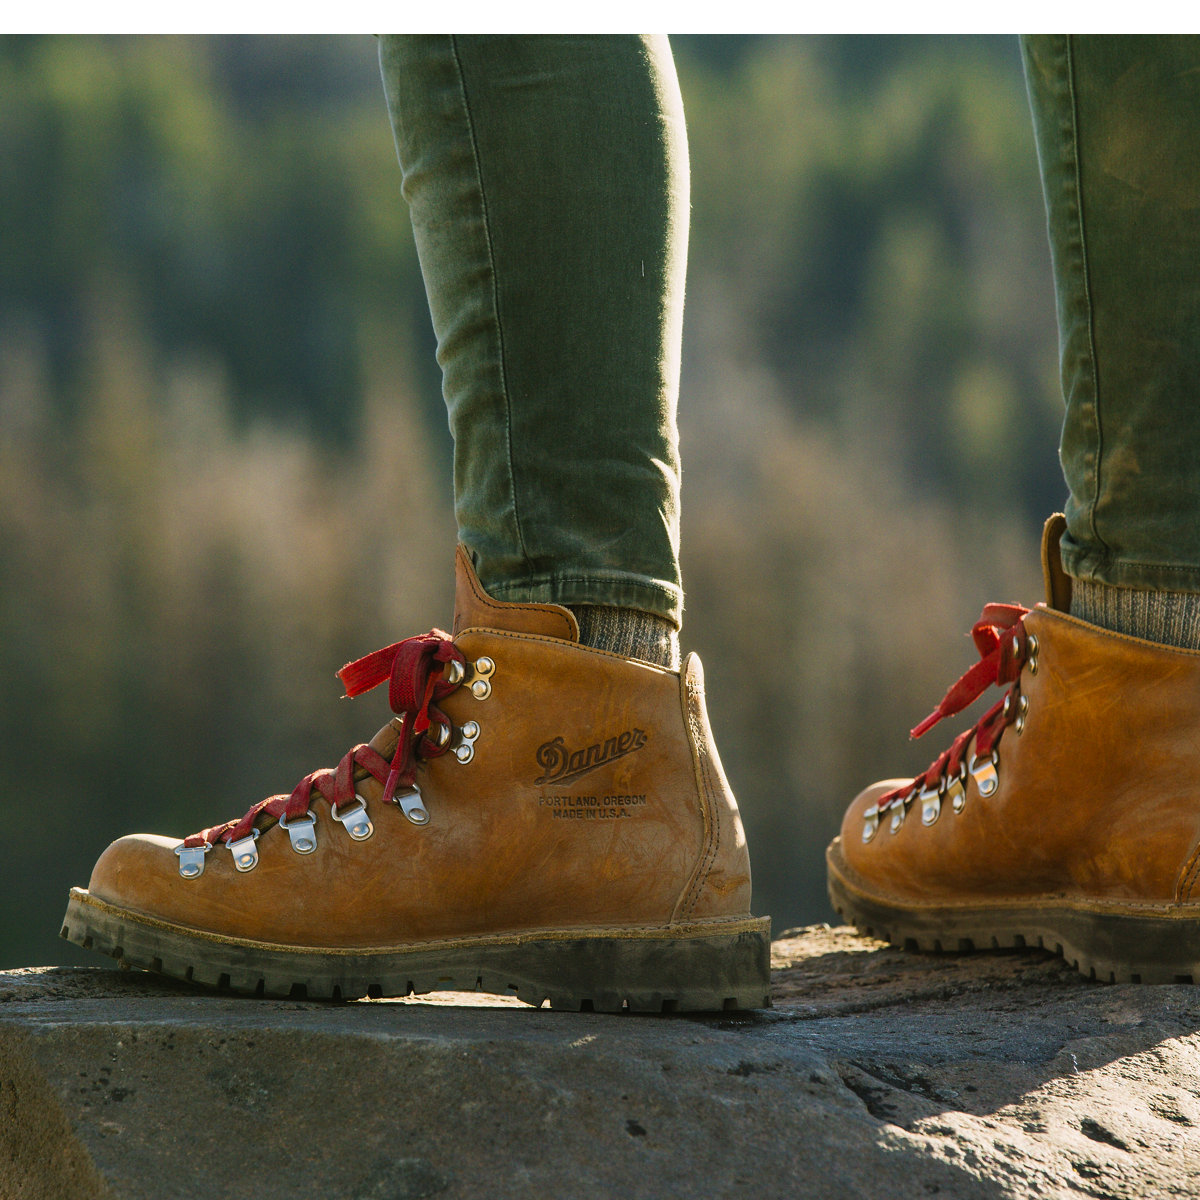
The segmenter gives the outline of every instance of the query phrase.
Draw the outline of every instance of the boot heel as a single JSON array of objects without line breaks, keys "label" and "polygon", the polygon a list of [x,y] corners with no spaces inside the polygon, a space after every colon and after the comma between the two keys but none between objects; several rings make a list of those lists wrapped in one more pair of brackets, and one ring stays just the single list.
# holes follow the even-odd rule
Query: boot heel
[{"label": "boot heel", "polygon": [[634,930],[550,937],[513,946],[494,946],[485,951],[487,966],[481,973],[485,991],[512,991],[512,982],[504,987],[488,986],[495,973],[520,981],[515,994],[536,1005],[548,1000],[552,1008],[574,1011],[693,1012],[770,1008],[770,918],[752,919],[685,927],[666,936]]}]

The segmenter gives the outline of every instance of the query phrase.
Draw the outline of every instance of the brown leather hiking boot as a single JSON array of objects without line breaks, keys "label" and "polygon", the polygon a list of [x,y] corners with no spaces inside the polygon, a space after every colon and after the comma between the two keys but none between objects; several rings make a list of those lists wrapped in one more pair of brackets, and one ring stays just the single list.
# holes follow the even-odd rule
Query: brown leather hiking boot
[{"label": "brown leather hiking boot", "polygon": [[1104,630],[1068,615],[1071,581],[1061,570],[1058,547],[1065,522],[1060,515],[1047,522],[1042,544],[1048,603],[1032,610],[988,605],[974,635],[982,657],[913,735],[970,703],[989,683],[1012,684],[1004,700],[961,736],[917,780],[889,780],[870,787],[854,800],[827,855],[830,894],[835,909],[861,930],[913,949],[954,950],[1033,946],[1055,951],[1084,973],[1106,980],[1161,982],[1200,978],[1200,736],[1200,654]]},{"label": "brown leather hiking boot", "polygon": [[395,719],[331,770],[314,772],[291,793],[263,800],[244,816],[183,839],[138,834],[117,840],[100,856],[87,890],[72,889],[62,935],[134,966],[237,992],[343,998],[475,989],[576,1010],[694,1011],[768,1006],[770,921],[750,916],[750,863],[737,805],[725,779],[706,717],[700,662],[693,654],[678,673],[579,645],[573,614],[555,605],[500,603],[485,595],[462,548],[458,549],[454,637],[436,630],[370,655],[338,672],[351,696],[388,680]]}]

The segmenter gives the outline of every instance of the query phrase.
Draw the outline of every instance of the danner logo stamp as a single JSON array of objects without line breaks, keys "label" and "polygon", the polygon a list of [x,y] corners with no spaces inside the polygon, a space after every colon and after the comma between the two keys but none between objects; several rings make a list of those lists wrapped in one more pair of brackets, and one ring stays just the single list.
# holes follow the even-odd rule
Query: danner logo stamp
[{"label": "danner logo stamp", "polygon": [[643,747],[648,737],[641,729],[633,729],[581,749],[568,750],[563,737],[559,736],[541,745],[536,752],[536,759],[543,772],[534,782],[539,785],[569,781]]}]

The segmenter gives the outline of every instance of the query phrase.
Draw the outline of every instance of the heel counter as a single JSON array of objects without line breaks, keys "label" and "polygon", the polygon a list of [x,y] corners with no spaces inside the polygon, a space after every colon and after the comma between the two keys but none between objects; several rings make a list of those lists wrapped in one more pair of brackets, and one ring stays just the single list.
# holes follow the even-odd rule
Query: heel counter
[{"label": "heel counter", "polygon": [[704,828],[704,840],[696,867],[675,906],[672,920],[751,914],[751,870],[747,843],[739,809],[720,760],[706,711],[703,668],[697,655],[689,653],[680,672],[681,707],[691,749],[699,808]]}]

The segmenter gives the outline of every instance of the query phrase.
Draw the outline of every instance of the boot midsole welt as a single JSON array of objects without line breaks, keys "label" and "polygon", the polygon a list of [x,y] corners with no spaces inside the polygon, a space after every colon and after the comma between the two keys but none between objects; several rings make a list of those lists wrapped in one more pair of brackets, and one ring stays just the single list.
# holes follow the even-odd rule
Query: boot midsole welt
[{"label": "boot midsole welt", "polygon": [[830,900],[836,912],[861,932],[912,950],[933,952],[1040,948],[1058,954],[1084,974],[1110,982],[1200,982],[1200,905],[1176,905],[1071,897],[1036,897],[990,901],[974,898],[960,904],[912,903],[872,895],[852,881],[849,868],[839,861],[836,842],[827,855]]},{"label": "boot midsole welt", "polygon": [[69,940],[111,955],[124,963],[180,979],[237,992],[347,999],[403,995],[441,990],[480,991],[511,995],[538,1005],[548,998],[554,1007],[606,1011],[706,1011],[769,1006],[770,918],[743,918],[684,923],[651,928],[545,929],[382,947],[331,948],[275,945],[193,930],[119,908],[76,888],[72,892],[61,934]]}]

